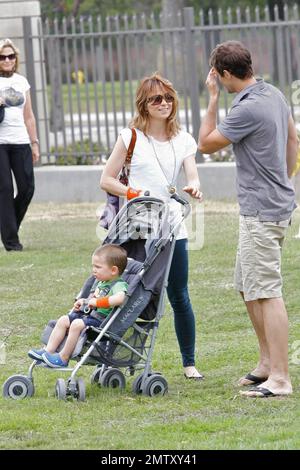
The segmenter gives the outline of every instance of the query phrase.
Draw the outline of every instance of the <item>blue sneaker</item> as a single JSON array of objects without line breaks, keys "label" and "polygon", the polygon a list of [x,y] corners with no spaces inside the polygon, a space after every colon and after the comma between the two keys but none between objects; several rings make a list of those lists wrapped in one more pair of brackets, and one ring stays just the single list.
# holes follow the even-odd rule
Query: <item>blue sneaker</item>
[{"label": "blue sneaker", "polygon": [[46,351],[45,350],[42,356],[42,360],[51,368],[58,368],[67,367],[68,365],[68,361],[63,361],[58,353],[51,354]]},{"label": "blue sneaker", "polygon": [[32,349],[28,351],[28,356],[34,360],[43,361],[42,355],[44,354],[45,350],[46,349]]}]

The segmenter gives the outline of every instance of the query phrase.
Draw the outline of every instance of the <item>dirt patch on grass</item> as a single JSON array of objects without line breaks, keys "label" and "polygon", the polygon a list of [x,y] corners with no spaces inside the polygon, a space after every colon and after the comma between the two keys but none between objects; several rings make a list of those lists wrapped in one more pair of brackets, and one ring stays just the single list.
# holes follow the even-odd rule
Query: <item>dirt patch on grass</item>
[{"label": "dirt patch on grass", "polygon": [[103,204],[91,203],[78,203],[66,204],[50,203],[42,204],[34,203],[30,205],[26,218],[28,220],[46,220],[69,219],[91,219],[95,220],[98,218],[102,208],[103,208]]}]

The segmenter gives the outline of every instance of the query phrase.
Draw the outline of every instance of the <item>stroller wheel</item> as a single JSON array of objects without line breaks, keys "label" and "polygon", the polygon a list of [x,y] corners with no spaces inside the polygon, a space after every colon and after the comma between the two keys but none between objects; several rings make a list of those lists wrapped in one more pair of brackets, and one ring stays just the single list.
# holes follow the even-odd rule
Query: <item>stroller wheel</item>
[{"label": "stroller wheel", "polygon": [[140,373],[135,379],[132,384],[132,389],[133,393],[138,394],[142,394],[141,384],[143,376],[143,373]]},{"label": "stroller wheel", "polygon": [[124,374],[118,369],[116,368],[112,368],[105,371],[100,380],[100,382],[103,387],[116,388],[124,389],[126,383]]},{"label": "stroller wheel", "polygon": [[60,378],[58,379],[57,379],[55,387],[55,395],[57,399],[62,400],[66,400],[67,393],[67,389],[66,384],[64,379]]},{"label": "stroller wheel", "polygon": [[101,371],[102,367],[97,367],[92,374],[90,378],[90,383],[92,384],[96,384],[100,386],[100,381]]},{"label": "stroller wheel", "polygon": [[168,390],[168,384],[166,380],[162,375],[158,374],[153,374],[146,378],[143,386],[142,393],[147,396],[151,397],[164,395]]},{"label": "stroller wheel", "polygon": [[82,378],[78,378],[76,381],[76,396],[78,401],[85,401],[86,396],[85,389],[85,384]]},{"label": "stroller wheel", "polygon": [[34,388],[33,381],[26,376],[22,375],[15,375],[8,378],[5,382],[3,386],[3,396],[6,398],[11,398],[16,400],[19,399],[23,399],[27,397],[30,397],[34,395]]}]

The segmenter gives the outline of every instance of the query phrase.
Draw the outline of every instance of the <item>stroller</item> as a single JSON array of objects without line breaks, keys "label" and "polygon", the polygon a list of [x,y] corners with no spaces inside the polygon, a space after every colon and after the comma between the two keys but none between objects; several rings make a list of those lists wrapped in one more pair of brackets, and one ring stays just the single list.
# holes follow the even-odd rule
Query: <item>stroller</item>
[{"label": "stroller", "polygon": [[[55,387],[55,396],[62,401],[69,397],[73,397],[80,401],[85,401],[85,384],[82,378],[76,376],[82,365],[95,365],[96,367],[91,376],[91,383],[104,387],[117,388],[125,388],[125,376],[120,368],[125,368],[129,375],[134,375],[136,371],[141,371],[133,381],[132,388],[134,393],[149,396],[164,395],[168,389],[168,383],[161,374],[152,371],[151,364],[159,322],[163,315],[165,306],[165,294],[176,238],[181,222],[190,213],[190,204],[175,193],[171,197],[184,206],[179,220],[169,221],[169,205],[160,199],[149,196],[137,197],[124,205],[111,224],[106,238],[102,244],[114,243],[124,247],[128,255],[127,267],[122,276],[129,286],[124,304],[115,308],[98,328],[91,326],[86,328],[81,334],[72,356],[77,362],[74,368],[50,369],[71,373],[66,381],[61,378],[57,379]],[[28,375],[13,375],[6,380],[3,387],[3,396],[16,399],[34,396],[33,370],[37,366],[44,366],[35,359],[29,368]],[[86,282],[77,297],[87,298],[95,288],[95,279],[92,275]],[[42,334],[42,342],[46,345],[56,321],[51,319]],[[57,351],[62,349],[64,341]]]}]

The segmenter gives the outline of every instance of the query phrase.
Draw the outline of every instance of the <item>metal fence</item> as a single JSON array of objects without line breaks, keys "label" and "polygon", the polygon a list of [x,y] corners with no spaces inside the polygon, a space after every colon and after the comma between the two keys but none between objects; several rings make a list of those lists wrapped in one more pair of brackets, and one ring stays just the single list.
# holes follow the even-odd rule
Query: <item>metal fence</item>
[{"label": "metal fence", "polygon": [[[172,81],[178,91],[180,99],[179,119],[183,127],[197,138],[199,127],[208,102],[205,80],[209,69],[209,54],[216,44],[229,39],[240,40],[251,50],[255,72],[280,88],[290,103],[295,119],[299,119],[299,108],[292,98],[293,82],[300,78],[300,26],[298,6],[292,8],[284,7],[284,19],[280,19],[277,7],[271,13],[267,7],[263,10],[252,8],[209,11],[206,18],[203,11],[195,12],[191,7],[165,18],[144,15],[131,17],[88,18],[70,19],[43,23],[35,35],[30,29],[30,19],[24,19],[26,34],[26,63],[34,68],[40,67],[40,75],[44,77],[42,89],[34,90],[34,73],[32,72],[32,92],[40,95],[40,107],[33,98],[38,123],[47,126],[42,150],[44,163],[96,163],[105,160],[110,153],[120,130],[127,125],[133,116],[135,91],[139,80],[157,70]],[[231,96],[222,91],[220,99],[219,118],[225,115],[230,107]],[[34,63],[34,43],[37,39],[42,58],[42,62]]]}]

